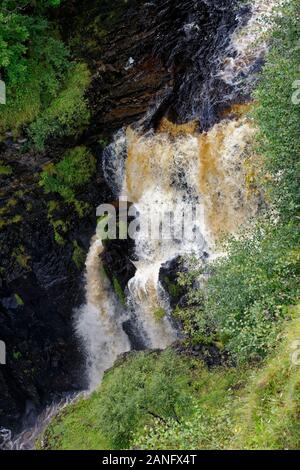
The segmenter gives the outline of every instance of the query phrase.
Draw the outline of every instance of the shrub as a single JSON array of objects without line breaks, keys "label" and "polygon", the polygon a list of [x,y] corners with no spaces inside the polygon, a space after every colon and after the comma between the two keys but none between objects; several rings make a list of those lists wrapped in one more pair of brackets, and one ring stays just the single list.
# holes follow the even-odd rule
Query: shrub
[{"label": "shrub", "polygon": [[[283,340],[272,355],[268,358],[260,369],[238,368],[225,369],[217,368],[210,370],[199,368],[193,384],[195,388],[192,415],[180,423],[170,419],[165,423],[155,421],[149,424],[138,433],[133,441],[133,448],[152,450],[226,449],[256,449],[260,450],[271,449],[291,450],[299,449],[300,437],[299,411],[300,407],[300,388],[299,366],[292,362],[291,355],[294,346],[299,344],[300,332],[300,305],[288,311],[292,319],[285,324],[282,332]],[[295,357],[299,358],[299,352],[294,349]]]},{"label": "shrub", "polygon": [[121,448],[128,446],[135,431],[140,428],[150,419],[154,417],[163,422],[170,417],[178,421],[187,414],[190,400],[186,391],[189,378],[185,363],[171,351],[165,351],[160,356],[156,353],[140,353],[130,360],[128,360],[108,374],[104,383],[100,390],[100,399],[98,411],[102,431],[114,447]]},{"label": "shrub", "polygon": [[79,146],[81,147],[76,147],[67,152],[61,161],[56,164],[49,164],[41,174],[40,184],[47,193],[56,193],[60,194],[66,202],[75,202],[75,190],[79,187],[89,182],[96,170],[96,159],[85,146]]},{"label": "shrub", "polygon": [[[264,358],[276,344],[280,330],[282,321],[286,316],[287,306],[297,302],[300,292],[298,279],[300,272],[300,253],[296,248],[299,235],[297,226],[292,224],[273,227],[266,223],[259,225],[253,236],[245,234],[238,239],[229,239],[226,245],[227,256],[216,261],[211,267],[211,277],[207,280],[204,289],[200,289],[196,295],[203,299],[199,306],[177,312],[180,318],[187,322],[186,330],[193,342],[211,340],[226,348],[239,363],[251,360]],[[191,303],[195,302],[195,291],[190,294]]]},{"label": "shrub", "polygon": [[[27,67],[32,55],[32,51],[35,50],[35,42],[43,38],[51,41],[51,37],[47,37],[47,31],[48,23],[46,19],[47,11],[47,7],[54,7],[60,5],[60,0],[47,0],[36,2],[24,0],[0,0],[0,45],[0,67],[2,67],[4,79],[6,83],[13,86],[21,82],[26,80]],[[38,49],[35,51],[42,55],[43,51]]]}]

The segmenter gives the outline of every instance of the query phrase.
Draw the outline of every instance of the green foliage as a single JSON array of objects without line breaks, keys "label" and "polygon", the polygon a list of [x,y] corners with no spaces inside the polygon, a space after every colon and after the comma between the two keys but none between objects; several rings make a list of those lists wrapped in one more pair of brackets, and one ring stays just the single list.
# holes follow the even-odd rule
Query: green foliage
[{"label": "green foliage", "polygon": [[12,169],[9,165],[0,165],[0,175],[4,175],[7,176],[11,175],[13,170]]},{"label": "green foliage", "polygon": [[23,306],[24,304],[24,302],[20,295],[17,293],[16,292],[14,296],[16,301],[19,306]]},{"label": "green foliage", "polygon": [[7,105],[1,105],[1,112],[0,135],[11,129],[16,136],[24,124],[30,123],[36,118],[39,112],[49,105],[50,101],[56,96],[61,85],[61,81],[69,64],[67,49],[57,36],[55,29],[47,22],[45,6],[58,5],[58,1],[41,2],[13,1],[4,0],[0,2],[0,68],[2,72],[2,79],[6,82],[7,96]]},{"label": "green foliage", "polygon": [[16,198],[12,196],[0,210],[0,230],[10,225],[20,223],[23,219],[21,215],[15,213],[15,208],[18,202]]},{"label": "green foliage", "polygon": [[72,259],[78,269],[81,269],[84,264],[86,256],[85,251],[81,248],[76,240],[74,241],[73,242],[73,254]]},{"label": "green foliage", "polygon": [[212,341],[227,349],[238,363],[264,358],[276,344],[279,336],[282,321],[286,315],[287,306],[296,303],[299,296],[300,252],[296,248],[299,238],[298,226],[286,225],[271,226],[267,223],[261,224],[256,229],[252,235],[245,234],[236,239],[230,239],[226,245],[227,256],[218,260],[210,266],[211,274],[204,288],[191,290],[189,299],[192,306],[182,310],[178,309],[175,313],[183,322],[186,334],[190,337],[192,343]]},{"label": "green foliage", "polygon": [[48,213],[47,215],[49,222],[53,229],[54,234],[54,238],[57,244],[62,245],[66,244],[65,243],[65,236],[67,233],[69,229],[69,223],[60,219],[59,218],[59,214],[58,212],[60,208],[58,201],[52,200],[48,202]]},{"label": "green foliage", "polygon": [[57,193],[68,203],[73,203],[80,217],[84,216],[84,212],[87,208],[87,204],[77,200],[76,197],[76,190],[89,182],[96,170],[96,159],[85,146],[79,146],[81,147],[76,147],[67,152],[60,162],[56,164],[52,163],[46,166],[43,172],[41,173],[40,184],[44,189],[46,193]]},{"label": "green foliage", "polygon": [[100,390],[101,395],[98,412],[102,431],[114,447],[119,448],[128,446],[135,430],[145,424],[149,418],[155,416],[162,421],[168,418],[172,418],[178,421],[188,412],[189,399],[186,392],[188,381],[188,373],[185,362],[178,357],[171,351],[165,351],[160,356],[155,353],[140,353],[115,369],[108,374],[104,383]]},{"label": "green foliage", "polygon": [[14,360],[18,360],[17,361],[21,359],[22,357],[22,353],[19,351],[15,351],[14,350],[13,355]]},{"label": "green foliage", "polygon": [[159,321],[163,319],[166,315],[166,311],[161,307],[158,307],[158,308],[154,310],[153,314],[157,321]]},{"label": "green foliage", "polygon": [[87,88],[90,82],[90,74],[85,64],[79,63],[73,66],[69,71],[63,88],[55,99],[51,103],[47,109],[30,125],[30,134],[37,149],[43,150],[47,141],[51,138],[57,138],[65,136],[75,136],[79,134],[89,122],[90,114],[87,103],[84,96]]},{"label": "green foliage", "polygon": [[22,245],[20,245],[20,246],[14,249],[12,255],[15,259],[16,261],[19,265],[20,266],[25,269],[29,269],[29,263],[31,258],[30,256],[26,254],[25,247]]},{"label": "green foliage", "polygon": [[150,450],[171,450],[208,449],[221,450],[229,447],[229,443],[234,434],[234,409],[235,401],[244,389],[249,372],[242,369],[232,369],[216,368],[210,371],[199,363],[193,378],[193,399],[191,416],[181,422],[169,419],[164,423],[154,420],[144,428],[141,432],[136,434],[133,444],[134,448]]},{"label": "green foliage", "polygon": [[126,297],[124,292],[117,278],[115,277],[113,277],[113,287],[116,294],[120,302],[123,306],[126,306]]},{"label": "green foliage", "polygon": [[299,123],[300,119],[300,103],[293,102],[292,95],[296,91],[295,86],[299,85],[300,48],[299,44],[300,36],[300,13],[298,0],[290,0],[283,9],[283,14],[278,18],[276,27],[273,36],[273,46],[268,54],[259,85],[255,92],[254,97],[258,103],[253,114],[255,121],[259,128],[258,139],[258,152],[264,156],[265,162],[263,173],[271,176],[265,180],[272,201],[281,212],[281,217],[287,219],[299,213],[300,201],[300,163],[299,159],[300,149]]},{"label": "green foliage", "polygon": [[69,227],[68,223],[63,220],[60,219],[56,220],[52,219],[51,222],[54,232],[54,236],[56,243],[60,245],[64,245],[65,244],[65,240],[64,236],[68,233]]},{"label": "green foliage", "polygon": [[4,71],[4,80],[10,85],[15,85],[21,81],[25,81],[31,54],[33,49],[35,49],[35,41],[41,37],[40,34],[46,34],[47,22],[44,16],[46,7],[59,5],[60,0],[40,1],[36,2],[25,0],[0,0],[0,66]]}]

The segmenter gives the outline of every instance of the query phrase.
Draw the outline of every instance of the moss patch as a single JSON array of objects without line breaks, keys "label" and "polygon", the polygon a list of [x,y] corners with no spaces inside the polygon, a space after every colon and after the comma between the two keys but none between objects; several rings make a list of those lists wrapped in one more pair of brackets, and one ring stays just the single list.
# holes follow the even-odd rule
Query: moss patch
[{"label": "moss patch", "polygon": [[85,251],[79,246],[77,241],[73,241],[73,253],[72,260],[75,264],[78,269],[81,269],[84,264],[86,256]]},{"label": "moss patch", "polygon": [[117,278],[115,276],[113,279],[113,287],[116,294],[120,302],[123,306],[126,306],[126,297],[122,288]]}]

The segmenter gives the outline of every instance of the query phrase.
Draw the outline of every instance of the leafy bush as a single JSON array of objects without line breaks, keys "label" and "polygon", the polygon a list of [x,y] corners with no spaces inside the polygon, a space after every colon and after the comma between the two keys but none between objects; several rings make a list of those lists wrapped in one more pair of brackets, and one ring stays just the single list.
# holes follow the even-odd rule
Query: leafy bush
[{"label": "leafy bush", "polygon": [[67,201],[72,201],[75,196],[74,190],[79,187],[88,183],[95,172],[96,168],[96,159],[85,146],[79,146],[68,151],[62,160],[56,164],[49,164],[41,175],[40,184],[47,193],[54,192],[58,193]]},{"label": "leafy bush", "polygon": [[11,129],[16,136],[23,125],[30,123],[36,118],[41,109],[45,108],[56,95],[61,85],[61,80],[64,75],[69,64],[68,57],[68,52],[45,17],[46,13],[45,7],[60,4],[55,0],[41,2],[15,1],[0,1],[0,66],[2,73],[2,78],[6,82],[7,94],[7,104],[1,106],[1,112],[0,135]]},{"label": "leafy bush", "polygon": [[84,96],[87,87],[90,81],[90,74],[85,64],[79,62],[69,70],[66,82],[64,87],[48,107],[36,120],[30,127],[30,134],[37,149],[43,150],[46,143],[50,138],[57,138],[65,136],[75,136],[79,134],[89,122],[90,114],[87,103]]},{"label": "leafy bush", "polygon": [[[276,344],[288,306],[297,302],[300,294],[299,282],[300,266],[300,251],[295,248],[299,239],[298,227],[293,225],[271,226],[267,223],[261,223],[252,236],[245,234],[238,239],[232,239],[227,242],[226,247],[227,256],[218,260],[210,266],[211,276],[207,281],[204,288],[192,289],[189,296],[189,301],[193,306],[185,309],[177,309],[176,314],[184,323],[185,331],[189,336],[192,343],[212,341],[229,351],[236,361],[240,363],[251,360],[264,358]],[[199,302],[201,298],[199,306],[194,306],[195,302]],[[188,278],[194,275],[190,273]]]},{"label": "leafy bush", "polygon": [[25,82],[28,64],[30,60],[30,55],[35,45],[35,40],[45,33],[48,24],[45,16],[47,7],[54,7],[60,5],[60,0],[44,0],[40,1],[16,0],[1,0],[0,3],[0,66],[3,70],[4,80],[10,85],[15,85],[21,81]]},{"label": "leafy bush", "polygon": [[178,421],[187,414],[190,400],[186,392],[188,381],[188,376],[185,363],[171,351],[165,351],[159,358],[158,354],[140,353],[136,357],[113,370],[107,377],[100,391],[100,401],[98,411],[102,431],[114,447],[123,448],[129,445],[134,431],[142,427],[151,417],[155,417],[163,423],[167,418],[172,418]]},{"label": "leafy bush", "polygon": [[268,225],[260,227],[253,237],[230,242],[228,248],[228,258],[217,263],[215,274],[209,281],[207,287],[207,298],[205,309],[209,315],[214,317],[218,333],[229,351],[233,354],[237,361],[246,361],[256,357],[262,358],[275,346],[280,328],[280,320],[286,317],[287,306],[297,302],[299,296],[300,252],[295,249],[298,239],[298,227],[292,225],[279,227],[272,227]]}]

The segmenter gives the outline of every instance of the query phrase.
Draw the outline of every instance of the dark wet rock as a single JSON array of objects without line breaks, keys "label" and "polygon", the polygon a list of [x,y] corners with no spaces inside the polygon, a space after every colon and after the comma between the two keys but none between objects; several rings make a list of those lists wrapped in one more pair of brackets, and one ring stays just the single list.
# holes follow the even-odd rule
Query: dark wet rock
[{"label": "dark wet rock", "polygon": [[128,336],[132,350],[135,351],[145,350],[145,344],[138,327],[137,328],[137,323],[134,318],[130,318],[130,319],[124,322],[122,326],[124,331]]},{"label": "dark wet rock", "polygon": [[0,428],[0,449],[5,450],[10,450],[10,446],[12,434],[10,430],[5,428]]},{"label": "dark wet rock", "polygon": [[171,308],[174,309],[179,305],[184,305],[184,298],[187,293],[187,288],[179,284],[179,277],[180,273],[188,272],[187,271],[184,260],[181,256],[177,256],[177,257],[169,261],[162,265],[160,271],[159,276],[159,280],[161,284],[165,291],[168,295]]},{"label": "dark wet rock", "polygon": [[[108,239],[103,241],[105,249],[101,255],[103,267],[115,290],[121,289],[122,293],[118,291],[117,294],[125,295],[125,290],[130,279],[134,277],[136,270],[134,263],[135,257],[135,243],[128,235],[126,239],[120,239],[119,233],[120,227],[120,212],[117,201],[116,206],[116,218],[117,224],[116,239]],[[133,219],[133,218],[127,216],[124,212],[128,211],[130,204],[128,204],[126,208],[123,209],[122,219],[124,216],[123,223],[128,225]]]},{"label": "dark wet rock", "polygon": [[234,366],[232,359],[226,351],[220,348],[215,344],[209,344],[211,345],[203,344],[199,344],[192,346],[186,346],[182,343],[177,343],[172,346],[176,351],[178,353],[183,354],[190,357],[195,357],[203,361],[204,364],[209,368],[221,366]]},{"label": "dark wet rock", "polygon": [[248,9],[242,8],[239,15],[235,9],[237,2],[230,0],[173,0],[148,2],[140,0],[130,0],[125,4],[121,1],[116,1],[113,7],[109,1],[98,2],[92,0],[86,1],[85,12],[79,16],[73,13],[81,9],[81,2],[76,0],[66,3],[61,11],[66,13],[63,19],[63,31],[66,37],[71,39],[76,30],[81,29],[82,41],[77,45],[76,52],[89,62],[94,72],[93,81],[88,94],[90,105],[94,115],[92,128],[89,129],[89,137],[107,136],[121,128],[141,120],[145,128],[158,125],[162,117],[168,117],[170,121],[182,123],[198,119],[200,129],[207,129],[220,119],[222,111],[231,104],[234,97],[233,89],[218,77],[217,70],[230,40],[230,34],[241,20],[248,17]]}]

